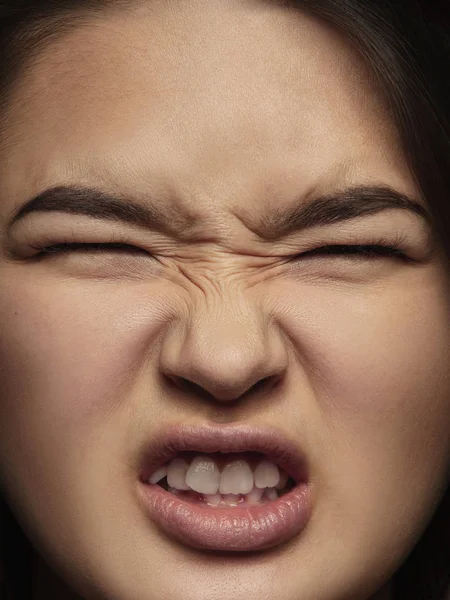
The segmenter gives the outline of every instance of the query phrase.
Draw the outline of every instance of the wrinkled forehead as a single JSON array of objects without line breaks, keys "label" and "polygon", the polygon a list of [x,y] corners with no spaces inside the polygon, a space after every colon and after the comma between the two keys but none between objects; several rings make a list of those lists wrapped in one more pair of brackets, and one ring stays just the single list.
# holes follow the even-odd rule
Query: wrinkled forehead
[{"label": "wrinkled forehead", "polygon": [[294,172],[306,189],[320,181],[356,175],[367,166],[386,165],[393,171],[407,173],[394,131],[382,98],[369,70],[350,43],[333,28],[298,10],[258,1],[199,1],[138,3],[134,12],[105,12],[53,42],[42,54],[15,90],[0,165],[3,184],[13,196],[19,186],[23,195],[30,195],[43,186],[64,181],[103,182],[109,186],[120,185],[121,191],[145,194],[150,186],[173,187],[223,198],[239,190],[254,195],[265,189],[282,190],[290,184],[289,173]]}]

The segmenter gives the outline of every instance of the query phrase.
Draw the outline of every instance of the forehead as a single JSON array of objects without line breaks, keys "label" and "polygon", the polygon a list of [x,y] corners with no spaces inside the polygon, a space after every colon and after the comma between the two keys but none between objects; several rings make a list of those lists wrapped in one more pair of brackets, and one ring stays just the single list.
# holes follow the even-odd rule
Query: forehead
[{"label": "forehead", "polygon": [[3,185],[30,195],[45,185],[72,181],[120,186],[120,192],[146,195],[149,190],[177,188],[177,197],[214,197],[226,203],[238,194],[241,202],[257,194],[275,195],[296,190],[300,181],[306,192],[310,187],[342,177],[353,177],[366,170],[369,177],[389,165],[392,184],[406,169],[386,109],[365,65],[345,39],[328,26],[299,11],[262,2],[199,0],[180,3],[162,2],[141,3],[132,12],[105,12],[49,46],[15,91],[7,135],[8,156],[2,162]]}]

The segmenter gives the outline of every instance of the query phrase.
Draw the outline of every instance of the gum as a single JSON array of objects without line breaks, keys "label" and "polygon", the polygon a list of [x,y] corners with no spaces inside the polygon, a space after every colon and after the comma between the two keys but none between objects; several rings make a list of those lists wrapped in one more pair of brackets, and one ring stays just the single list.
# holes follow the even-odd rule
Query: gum
[{"label": "gum", "polygon": [[[187,491],[177,490],[173,488],[169,488],[168,491],[183,500],[190,503],[198,505],[205,505],[214,508],[221,508],[237,506],[240,507],[247,507],[266,504],[272,501],[268,499],[264,494],[259,502],[248,502],[245,496],[241,494],[235,495],[235,499],[224,499],[222,495],[222,501],[217,504],[213,504],[209,503],[207,498],[203,494],[193,491]],[[278,490],[278,498],[281,494]]]}]

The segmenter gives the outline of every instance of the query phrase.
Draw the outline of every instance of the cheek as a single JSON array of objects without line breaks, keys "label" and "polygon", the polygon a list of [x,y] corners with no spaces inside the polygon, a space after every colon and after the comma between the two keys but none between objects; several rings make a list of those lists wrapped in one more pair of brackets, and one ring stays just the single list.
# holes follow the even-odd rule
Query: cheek
[{"label": "cheek", "polygon": [[322,416],[331,427],[334,421],[337,427],[349,423],[369,425],[392,419],[415,425],[418,417],[422,421],[421,428],[430,419],[440,421],[444,415],[443,409],[450,404],[449,342],[450,338],[450,294],[445,294],[446,286],[438,272],[431,271],[420,277],[416,275],[394,284],[389,283],[355,290],[340,284],[324,286],[310,286],[294,296],[291,289],[285,297],[285,307],[282,328],[291,332],[291,339],[304,356],[305,374],[313,388],[313,395]]},{"label": "cheek", "polygon": [[402,521],[405,528],[412,522],[421,523],[448,477],[450,449],[450,371],[449,367],[450,311],[442,280],[430,276],[369,292],[350,293],[344,288],[311,288],[302,296],[301,311],[296,297],[286,318],[285,328],[289,328],[296,345],[303,350],[312,392],[304,398],[302,431],[306,431],[318,493],[318,506],[323,506],[322,520],[335,530],[337,522],[359,523],[362,531],[371,531],[370,518],[376,521],[381,540],[381,523],[385,524],[386,535]]},{"label": "cheek", "polygon": [[384,560],[387,570],[411,548],[430,518],[449,476],[450,460],[450,375],[448,350],[450,337],[450,303],[442,281],[432,275],[391,285],[353,289],[346,285],[302,286],[301,292],[290,286],[278,291],[278,298],[283,297],[285,309],[280,324],[298,350],[304,366],[292,376],[296,378],[291,407],[298,423],[297,431],[307,449],[314,492],[314,508],[310,538],[315,547],[323,549],[319,558],[326,578],[327,566],[341,557],[343,563],[351,556],[363,573],[379,570]]},{"label": "cheek", "polygon": [[450,434],[450,375],[448,350],[450,337],[449,305],[442,296],[442,287],[428,285],[411,287],[394,295],[391,291],[360,302],[350,302],[341,320],[335,319],[330,343],[327,347],[329,358],[324,376],[330,387],[322,405],[329,427],[343,428],[353,433],[364,447],[372,440],[378,452],[391,452],[403,459],[407,457],[425,468],[429,456],[440,446],[443,452]]},{"label": "cheek", "polygon": [[149,294],[142,294],[142,311],[136,305],[140,299],[126,286],[102,286],[98,283],[91,286],[68,282],[40,286],[22,276],[19,286],[7,285],[0,294],[1,315],[0,358],[0,386],[3,392],[0,407],[0,448],[2,460],[15,462],[18,476],[47,478],[48,466],[61,467],[60,462],[77,453],[76,449],[88,442],[92,445],[103,430],[118,428],[125,422],[119,417],[124,414],[137,414],[139,407],[132,407],[133,395],[132,388],[139,376],[138,371],[148,356],[163,321],[164,297],[150,292],[152,300],[150,307]]}]

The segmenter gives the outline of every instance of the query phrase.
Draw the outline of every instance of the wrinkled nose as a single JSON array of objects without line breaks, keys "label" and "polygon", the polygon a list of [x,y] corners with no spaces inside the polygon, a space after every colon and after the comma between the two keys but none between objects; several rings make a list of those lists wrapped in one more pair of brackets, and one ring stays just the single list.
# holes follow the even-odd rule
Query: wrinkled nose
[{"label": "wrinkled nose", "polygon": [[163,341],[160,359],[160,367],[163,374],[182,390],[214,400],[224,402],[234,401],[254,392],[268,390],[280,380],[287,368],[287,349],[280,333],[268,319],[258,318],[256,315],[228,310],[219,315],[203,313],[184,323],[174,323]]}]

